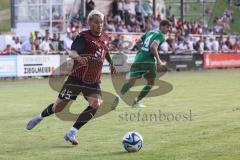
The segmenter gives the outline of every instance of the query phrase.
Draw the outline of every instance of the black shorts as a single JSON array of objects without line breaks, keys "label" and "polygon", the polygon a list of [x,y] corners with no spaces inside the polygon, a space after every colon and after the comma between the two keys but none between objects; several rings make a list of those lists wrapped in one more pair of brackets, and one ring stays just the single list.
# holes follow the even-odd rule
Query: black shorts
[{"label": "black shorts", "polygon": [[91,84],[87,84],[80,80],[75,78],[76,77],[69,76],[67,80],[65,82],[58,96],[59,99],[66,100],[76,100],[77,96],[81,93],[82,93],[86,100],[90,95],[94,94],[98,94],[101,95],[101,89],[98,83]]}]

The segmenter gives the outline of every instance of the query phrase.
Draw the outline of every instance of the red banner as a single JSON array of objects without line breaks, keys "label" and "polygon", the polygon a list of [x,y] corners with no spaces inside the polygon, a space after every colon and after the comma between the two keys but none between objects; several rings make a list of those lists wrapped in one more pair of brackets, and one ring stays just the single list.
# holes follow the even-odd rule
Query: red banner
[{"label": "red banner", "polygon": [[204,56],[204,68],[225,68],[240,67],[240,54],[226,53],[205,53]]}]

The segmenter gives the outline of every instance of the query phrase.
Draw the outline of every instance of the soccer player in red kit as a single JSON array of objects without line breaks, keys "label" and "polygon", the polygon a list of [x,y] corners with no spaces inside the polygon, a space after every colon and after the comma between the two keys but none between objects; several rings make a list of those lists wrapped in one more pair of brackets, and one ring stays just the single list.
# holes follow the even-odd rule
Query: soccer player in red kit
[{"label": "soccer player in red kit", "polygon": [[89,13],[88,18],[88,23],[90,27],[90,30],[84,31],[79,34],[74,41],[71,47],[71,51],[69,55],[74,61],[74,65],[72,71],[65,82],[58,96],[58,98],[54,104],[50,104],[41,114],[35,117],[29,121],[26,128],[30,130],[33,128],[46,117],[47,117],[55,113],[61,112],[67,105],[71,100],[76,100],[77,97],[81,92],[85,98],[88,102],[89,106],[81,113],[76,121],[69,131],[65,134],[64,139],[70,142],[74,145],[78,144],[76,137],[78,130],[90,120],[95,114],[98,108],[102,103],[100,85],[99,87],[101,73],[103,65],[104,59],[106,58],[110,65],[111,73],[117,73],[111,59],[110,55],[105,43],[108,39],[107,33],[102,32],[104,16],[100,11],[94,10]]}]

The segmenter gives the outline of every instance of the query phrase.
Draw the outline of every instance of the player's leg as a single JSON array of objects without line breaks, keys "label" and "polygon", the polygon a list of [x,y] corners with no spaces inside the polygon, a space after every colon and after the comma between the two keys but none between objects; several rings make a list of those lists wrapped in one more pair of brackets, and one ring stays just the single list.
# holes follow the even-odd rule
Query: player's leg
[{"label": "player's leg", "polygon": [[146,78],[147,80],[147,85],[145,85],[143,89],[141,91],[137,98],[137,101],[141,101],[150,91],[154,85],[155,81],[155,78]]},{"label": "player's leg", "polygon": [[96,85],[88,86],[91,88],[83,88],[82,91],[84,96],[87,100],[89,105],[88,106],[79,116],[74,124],[71,128],[65,135],[64,137],[66,141],[70,141],[73,145],[77,145],[78,143],[76,137],[78,130],[91,120],[94,116],[96,114],[97,110],[103,102],[101,96],[101,92],[100,88],[98,84],[94,84]]},{"label": "player's leg", "polygon": [[51,104],[44,109],[41,113],[41,114],[35,117],[29,121],[26,127],[29,130],[33,129],[36,125],[40,123],[44,118],[49,116],[55,113],[61,112],[67,105],[69,101],[62,100],[58,98],[54,104]]},{"label": "player's leg", "polygon": [[149,71],[145,73],[147,74],[144,74],[144,76],[147,81],[147,86],[146,84],[142,90],[141,90],[140,94],[136,98],[133,104],[133,107],[138,108],[144,107],[140,102],[150,91],[154,85],[156,76],[156,66],[153,64],[147,64],[146,63],[145,68]]},{"label": "player's leg", "polygon": [[138,78],[133,77],[131,78],[127,81],[128,82],[123,85],[121,90],[120,91],[119,97],[120,96],[121,97],[125,95],[127,91],[128,92],[130,89],[131,88],[133,87],[135,83]]},{"label": "player's leg", "polygon": [[138,78],[131,78],[127,81],[128,82],[123,85],[121,91],[120,89],[119,97],[118,94],[115,98],[111,107],[113,108],[111,109],[116,109],[117,105],[118,106],[120,98],[124,96],[126,92],[127,92],[129,91],[131,87],[133,87],[135,83]]},{"label": "player's leg", "polygon": [[77,80],[71,77],[69,77],[67,81],[64,83],[63,87],[58,96],[58,98],[55,103],[48,105],[40,114],[29,121],[26,127],[29,130],[33,129],[36,125],[40,123],[44,118],[49,116],[55,113],[61,112],[67,105],[71,100],[76,100],[78,94],[80,93],[81,89],[77,84]]},{"label": "player's leg", "polygon": [[116,108],[119,102],[119,99],[125,95],[134,85],[137,79],[141,78],[143,73],[144,73],[141,69],[141,64],[139,63],[133,63],[133,65],[131,66],[129,74],[130,74],[130,78],[122,87],[119,93],[119,96],[116,96],[113,102],[112,107],[114,109]]}]

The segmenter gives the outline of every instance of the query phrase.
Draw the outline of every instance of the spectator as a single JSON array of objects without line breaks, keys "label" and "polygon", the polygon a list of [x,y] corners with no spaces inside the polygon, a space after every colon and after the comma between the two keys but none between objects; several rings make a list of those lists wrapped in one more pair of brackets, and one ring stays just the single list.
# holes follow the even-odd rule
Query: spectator
[{"label": "spectator", "polygon": [[230,36],[228,36],[225,42],[226,46],[230,49],[232,49],[232,45],[233,47],[231,40],[230,41]]},{"label": "spectator", "polygon": [[202,54],[204,51],[204,44],[203,37],[200,37],[200,40],[196,43],[195,50],[196,50]]},{"label": "spectator", "polygon": [[109,21],[106,26],[107,31],[110,32],[116,32],[115,26],[113,22],[111,21]]},{"label": "spectator", "polygon": [[3,50],[2,54],[5,55],[9,55],[13,54],[13,52],[12,48],[10,44],[7,44],[5,49]]},{"label": "spectator", "polygon": [[113,19],[114,23],[117,24],[121,23],[122,19],[119,13],[115,15]]},{"label": "spectator", "polygon": [[219,50],[219,42],[218,37],[215,37],[215,38],[212,43],[212,47],[211,48],[213,52],[218,52]]},{"label": "spectator", "polygon": [[118,15],[118,0],[114,0],[111,5],[112,16],[114,17],[117,13]]},{"label": "spectator", "polygon": [[168,20],[171,16],[171,12],[172,6],[170,5],[166,10],[166,16]]},{"label": "spectator", "polygon": [[22,53],[21,52],[21,44],[19,36],[16,36],[12,45],[12,51],[18,54]]},{"label": "spectator", "polygon": [[129,25],[130,23],[129,18],[130,20],[130,12],[129,11],[131,10],[131,6],[129,0],[125,0],[123,4],[124,18],[124,20],[126,25]]},{"label": "spectator", "polygon": [[87,1],[89,0],[86,0],[86,10],[87,14],[86,12],[87,16],[93,9],[94,11],[95,6],[95,2],[94,4],[93,0]]},{"label": "spectator", "polygon": [[192,37],[188,37],[186,38],[187,46],[188,50],[193,51],[194,51],[194,43]]},{"label": "spectator", "polygon": [[238,41],[235,41],[235,42],[232,47],[232,50],[237,51],[239,51],[240,49],[240,45]]},{"label": "spectator", "polygon": [[60,51],[58,50],[59,46],[59,40],[56,33],[53,34],[53,39],[51,41],[50,46],[53,51]]},{"label": "spectator", "polygon": [[117,34],[117,35],[114,40],[113,40],[111,44],[112,44],[112,49],[115,50],[119,50],[120,48],[121,43],[122,45],[123,40],[123,36],[121,34]]},{"label": "spectator", "polygon": [[139,0],[136,1],[135,9],[136,19],[140,19],[140,22],[143,17],[143,9],[141,4]]},{"label": "spectator", "polygon": [[52,51],[53,48],[52,47],[50,44],[48,37],[45,37],[41,44],[40,43],[40,47],[39,45],[41,51],[45,53],[43,54],[47,54],[51,51]]},{"label": "spectator", "polygon": [[22,54],[29,54],[34,51],[35,51],[35,47],[36,49],[34,42],[34,40],[32,36],[30,36],[29,40],[25,41],[22,45],[21,50]]},{"label": "spectator", "polygon": [[71,46],[73,42],[73,40],[71,32],[67,32],[67,34],[65,38],[63,39],[64,49],[68,51],[69,50],[71,49]]},{"label": "spectator", "polygon": [[122,20],[124,17],[124,13],[123,4],[122,0],[118,0],[118,13]]},{"label": "spectator", "polygon": [[169,45],[166,41],[162,43],[160,48],[160,52],[161,51],[164,53],[168,53],[169,49]]}]

